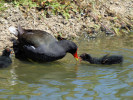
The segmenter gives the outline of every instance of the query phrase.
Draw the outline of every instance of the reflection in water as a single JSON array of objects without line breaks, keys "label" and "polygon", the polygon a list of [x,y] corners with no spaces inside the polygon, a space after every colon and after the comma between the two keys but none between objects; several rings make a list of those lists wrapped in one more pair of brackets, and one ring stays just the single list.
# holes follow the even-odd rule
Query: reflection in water
[{"label": "reflection in water", "polygon": [[89,42],[85,40],[78,43],[79,47],[79,54],[84,53],[89,53],[93,56],[101,56],[105,54],[122,54],[124,57],[124,62],[122,66],[118,64],[109,66],[110,65],[101,65],[89,64],[88,62],[84,62],[76,64],[76,63],[72,56],[68,54],[66,57],[61,60],[53,62],[40,64],[38,63],[23,62],[19,61],[14,58],[12,59],[14,60],[12,66],[9,68],[0,70],[0,98],[4,99],[5,100],[15,99],[30,100],[48,100],[46,99],[55,100],[81,100],[110,99],[110,100],[117,99],[127,99],[131,100],[133,97],[132,98],[133,90],[133,78],[132,80],[133,74],[132,72],[133,68],[133,50],[132,46],[128,45],[125,44],[129,43],[122,39],[118,39],[108,38],[106,39],[98,39],[94,41],[89,41]]},{"label": "reflection in water", "polygon": [[[40,95],[42,96],[46,96],[52,99],[51,92],[53,95],[55,94],[59,95],[59,99],[62,93],[62,95],[68,94],[67,95],[72,95],[72,93],[70,93],[64,92],[69,90],[72,91],[73,91],[76,86],[71,82],[77,77],[75,67],[77,67],[77,65],[73,64],[70,66],[68,66],[72,68],[66,68],[68,67],[66,63],[61,63],[57,61],[55,62],[43,64],[39,64],[37,63],[35,64],[31,63],[24,65],[24,66],[19,63],[15,69],[18,76],[18,80],[26,83],[30,84],[30,87],[35,87],[39,88],[35,91],[33,92],[37,93],[35,92],[39,93],[39,91],[41,91],[39,97]],[[46,94],[41,95],[42,93],[43,92]],[[44,98],[46,97],[42,97]],[[39,85],[36,85],[37,84]]]}]

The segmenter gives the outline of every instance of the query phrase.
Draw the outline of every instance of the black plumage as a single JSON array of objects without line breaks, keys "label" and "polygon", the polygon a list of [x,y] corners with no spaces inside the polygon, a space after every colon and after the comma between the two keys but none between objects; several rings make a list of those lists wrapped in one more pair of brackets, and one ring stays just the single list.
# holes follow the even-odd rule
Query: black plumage
[{"label": "black plumage", "polygon": [[62,58],[67,54],[65,53],[70,53],[77,59],[78,59],[77,50],[77,46],[74,42],[67,40],[59,40],[59,41],[54,37],[50,34],[44,31],[38,30],[34,30],[24,29],[23,30],[21,26],[18,26],[18,30],[17,28],[18,34],[17,33],[18,40],[14,40],[13,44],[13,48],[15,53],[15,57],[19,59],[25,60],[29,59],[40,62],[45,62],[54,61]]},{"label": "black plumage", "polygon": [[107,65],[116,64],[121,64],[123,61],[123,56],[121,55],[108,55],[108,54],[102,57],[98,58],[93,57],[89,54],[83,53],[85,54],[81,54],[80,57],[82,60],[90,62],[92,64],[103,64]]},{"label": "black plumage", "polygon": [[5,48],[3,51],[1,56],[0,57],[0,68],[5,68],[9,66],[12,62],[11,57],[10,59],[11,50],[9,48]]}]

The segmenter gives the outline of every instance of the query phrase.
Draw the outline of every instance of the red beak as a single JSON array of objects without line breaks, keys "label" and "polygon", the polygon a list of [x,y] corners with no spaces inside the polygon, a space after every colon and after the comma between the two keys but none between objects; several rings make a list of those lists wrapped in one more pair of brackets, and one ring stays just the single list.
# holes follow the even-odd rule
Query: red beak
[{"label": "red beak", "polygon": [[77,50],[73,55],[76,60],[78,61],[79,57],[78,58]]}]

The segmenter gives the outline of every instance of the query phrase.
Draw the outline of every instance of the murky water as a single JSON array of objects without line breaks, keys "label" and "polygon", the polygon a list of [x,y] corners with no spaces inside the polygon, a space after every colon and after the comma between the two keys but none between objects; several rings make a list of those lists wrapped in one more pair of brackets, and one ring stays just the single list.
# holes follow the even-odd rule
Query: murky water
[{"label": "murky water", "polygon": [[76,63],[76,62],[73,57],[69,54],[64,58],[60,60],[54,62],[39,64],[38,63],[22,62],[14,58],[13,59],[13,64],[9,68],[3,69],[0,70],[0,100],[101,100],[99,99],[106,100],[132,100],[133,98],[133,71],[132,73],[133,67],[133,41],[130,39],[106,38],[108,39],[103,39],[89,40],[91,41],[81,39],[77,43],[79,46],[79,54],[84,53],[88,53],[95,57],[97,56],[99,57],[105,54],[120,54],[124,56],[124,60],[123,65],[115,64],[117,65],[96,65],[90,64],[87,62]]}]

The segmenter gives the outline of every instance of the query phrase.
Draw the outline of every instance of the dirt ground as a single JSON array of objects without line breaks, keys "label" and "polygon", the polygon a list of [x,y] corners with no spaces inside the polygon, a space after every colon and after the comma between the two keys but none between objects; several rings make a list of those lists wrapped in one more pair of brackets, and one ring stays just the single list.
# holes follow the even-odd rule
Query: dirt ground
[{"label": "dirt ground", "polygon": [[[73,17],[67,20],[65,19],[61,16],[54,16],[54,15],[49,18],[44,18],[43,16],[43,12],[39,12],[35,9],[33,8],[28,10],[23,7],[15,7],[11,4],[9,4],[5,3],[5,6],[9,8],[8,9],[2,12],[0,12],[0,53],[4,47],[9,46],[9,47],[12,46],[12,42],[10,40],[11,37],[14,37],[14,35],[10,34],[9,30],[7,29],[11,26],[16,26],[19,24],[24,28],[33,29],[37,29],[44,30],[50,33],[55,36],[59,34],[62,34],[63,37],[79,37],[82,32],[81,30],[83,26],[89,26],[94,23],[89,16],[87,19],[85,24],[84,19],[83,21],[82,16],[77,14],[76,17]],[[101,0],[102,3],[101,8],[96,10],[96,11],[100,13],[104,13],[106,10],[106,8],[108,8],[116,13],[118,13],[125,18],[129,16],[133,16],[133,0]]]}]

